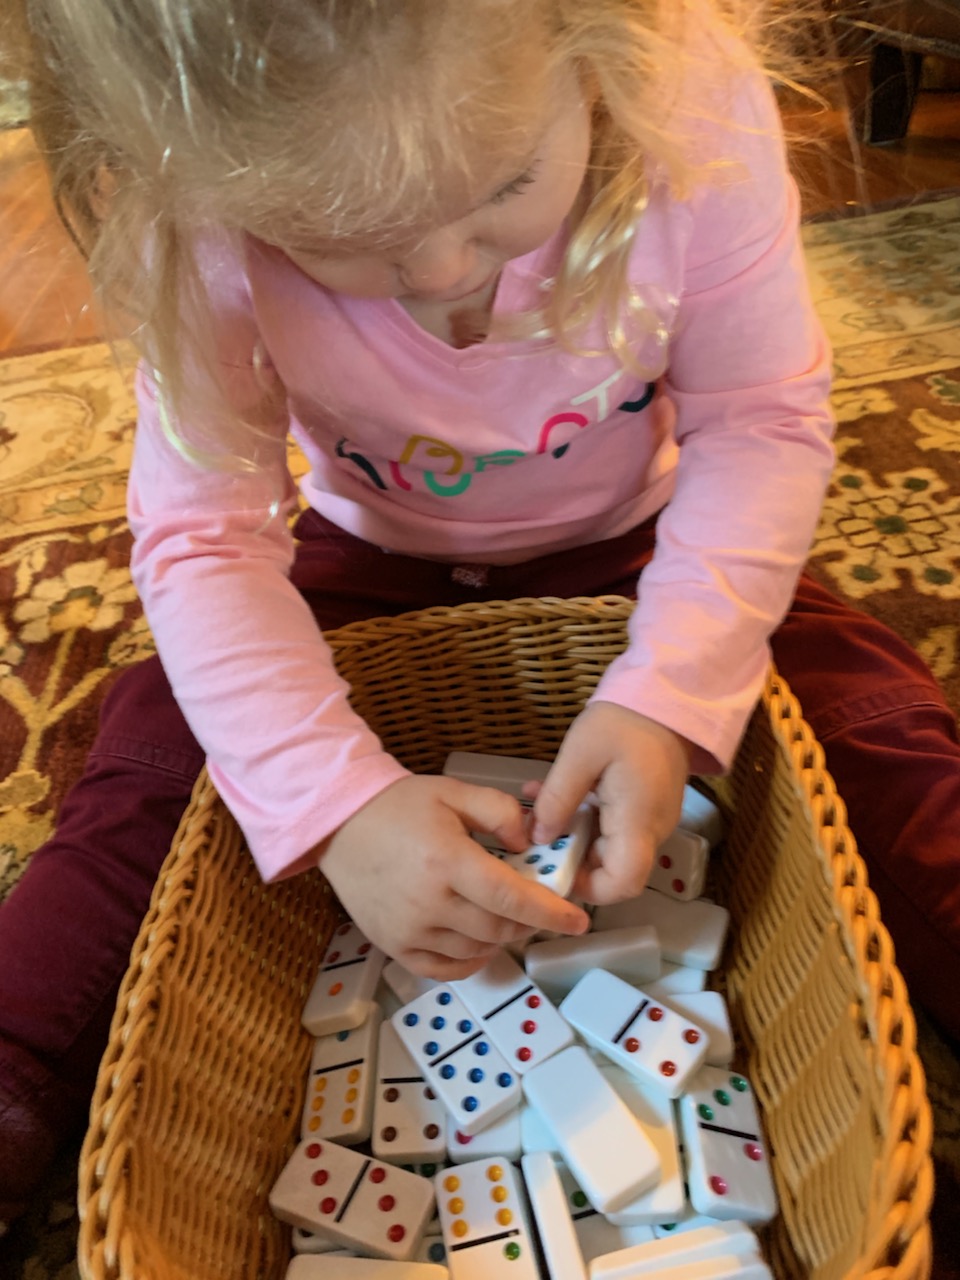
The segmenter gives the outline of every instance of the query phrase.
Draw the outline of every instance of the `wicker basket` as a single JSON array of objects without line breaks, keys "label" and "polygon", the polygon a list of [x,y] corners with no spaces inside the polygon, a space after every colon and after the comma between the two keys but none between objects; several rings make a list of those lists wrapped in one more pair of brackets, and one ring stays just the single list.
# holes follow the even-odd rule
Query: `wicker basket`
[{"label": "wicker basket", "polygon": [[[731,773],[715,788],[729,823],[726,844],[716,863],[715,895],[732,911],[733,927],[723,975],[739,1046],[738,1064],[755,1082],[773,1155],[782,1213],[765,1234],[764,1246],[777,1277],[920,1280],[930,1274],[931,1123],[909,999],[821,752],[783,680],[772,674]],[[205,776],[200,781],[159,880],[124,982],[100,1073],[80,1165],[80,1268],[86,1280],[280,1280],[289,1257],[289,1230],[270,1216],[266,1197],[296,1138],[310,1049],[299,1016],[338,907],[318,872],[264,888],[232,821]],[[549,758],[606,665],[624,644],[629,602],[608,597],[567,601],[550,599],[438,609],[348,626],[329,636],[340,671],[353,686],[355,706],[399,758],[415,771],[437,771],[452,748]]]}]

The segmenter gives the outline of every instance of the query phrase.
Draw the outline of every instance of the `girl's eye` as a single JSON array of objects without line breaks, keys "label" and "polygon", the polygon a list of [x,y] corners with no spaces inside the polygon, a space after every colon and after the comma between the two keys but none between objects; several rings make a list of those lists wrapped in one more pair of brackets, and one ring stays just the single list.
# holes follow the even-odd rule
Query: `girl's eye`
[{"label": "girl's eye", "polygon": [[531,169],[516,178],[499,190],[490,200],[490,204],[499,204],[504,202],[509,196],[523,194],[523,189],[535,181],[535,170]]}]

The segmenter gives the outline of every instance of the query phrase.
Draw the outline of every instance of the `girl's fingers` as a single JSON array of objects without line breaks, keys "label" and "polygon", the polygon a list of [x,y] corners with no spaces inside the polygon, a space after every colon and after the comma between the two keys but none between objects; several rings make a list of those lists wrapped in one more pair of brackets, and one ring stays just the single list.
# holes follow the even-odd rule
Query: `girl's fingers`
[{"label": "girl's fingers", "polygon": [[461,896],[455,896],[450,904],[449,921],[450,926],[469,938],[476,940],[478,944],[491,944],[497,948],[528,939],[534,931],[531,927],[499,917]]},{"label": "girl's fingers", "polygon": [[523,811],[517,799],[494,788],[477,786],[446,778],[450,791],[447,801],[456,812],[468,829],[497,837],[502,846],[519,853],[530,844]]},{"label": "girl's fingers", "polygon": [[577,936],[589,929],[589,919],[585,912],[541,885],[524,880],[519,874],[470,841],[471,849],[451,860],[450,886],[462,897],[493,916],[526,926],[533,930],[548,930]]}]

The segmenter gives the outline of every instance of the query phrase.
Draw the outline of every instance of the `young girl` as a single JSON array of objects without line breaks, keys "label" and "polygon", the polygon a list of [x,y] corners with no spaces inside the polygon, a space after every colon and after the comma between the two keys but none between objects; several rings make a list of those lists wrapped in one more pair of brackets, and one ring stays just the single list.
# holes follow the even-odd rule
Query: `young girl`
[{"label": "young girl", "polygon": [[[602,834],[575,888],[586,901],[609,902],[641,891],[654,849],[675,823],[686,775],[728,767],[773,652],[821,737],[918,993],[959,1024],[957,996],[934,977],[955,961],[960,758],[951,718],[928,673],[903,643],[800,577],[831,466],[827,349],[808,297],[797,237],[798,213],[770,89],[736,24],[729,0],[126,0],[36,0],[28,6],[35,114],[62,207],[101,287],[139,319],[138,429],[129,495],[134,574],[160,653],[113,686],[86,772],[0,918],[0,1217],[21,1207],[63,1133],[82,1118],[121,974],[159,866],[204,759],[268,881],[320,866],[363,931],[414,971],[447,979],[473,973],[498,946],[543,928],[582,933],[586,914],[493,861],[466,833],[494,832],[512,849],[557,835],[589,788],[599,794]],[[322,632],[351,620],[470,599],[636,592],[629,645],[571,727],[526,831],[517,803],[494,791],[406,772],[351,709]],[[306,512],[289,528],[295,498],[285,459],[288,430],[307,455]]]}]

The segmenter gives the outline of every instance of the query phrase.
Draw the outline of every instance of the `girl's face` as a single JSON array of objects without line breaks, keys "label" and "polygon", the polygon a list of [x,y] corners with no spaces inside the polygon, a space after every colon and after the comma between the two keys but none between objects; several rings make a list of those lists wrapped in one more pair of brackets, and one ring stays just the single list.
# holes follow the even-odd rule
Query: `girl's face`
[{"label": "girl's face", "polygon": [[388,248],[367,249],[333,241],[303,250],[284,247],[284,252],[301,270],[330,291],[361,297],[444,303],[469,300],[484,293],[508,260],[527,254],[545,243],[558,229],[575,204],[583,179],[590,151],[590,107],[572,74],[558,112],[545,130],[531,139],[529,158],[511,179],[493,188],[463,195],[442,225],[418,230]]}]

